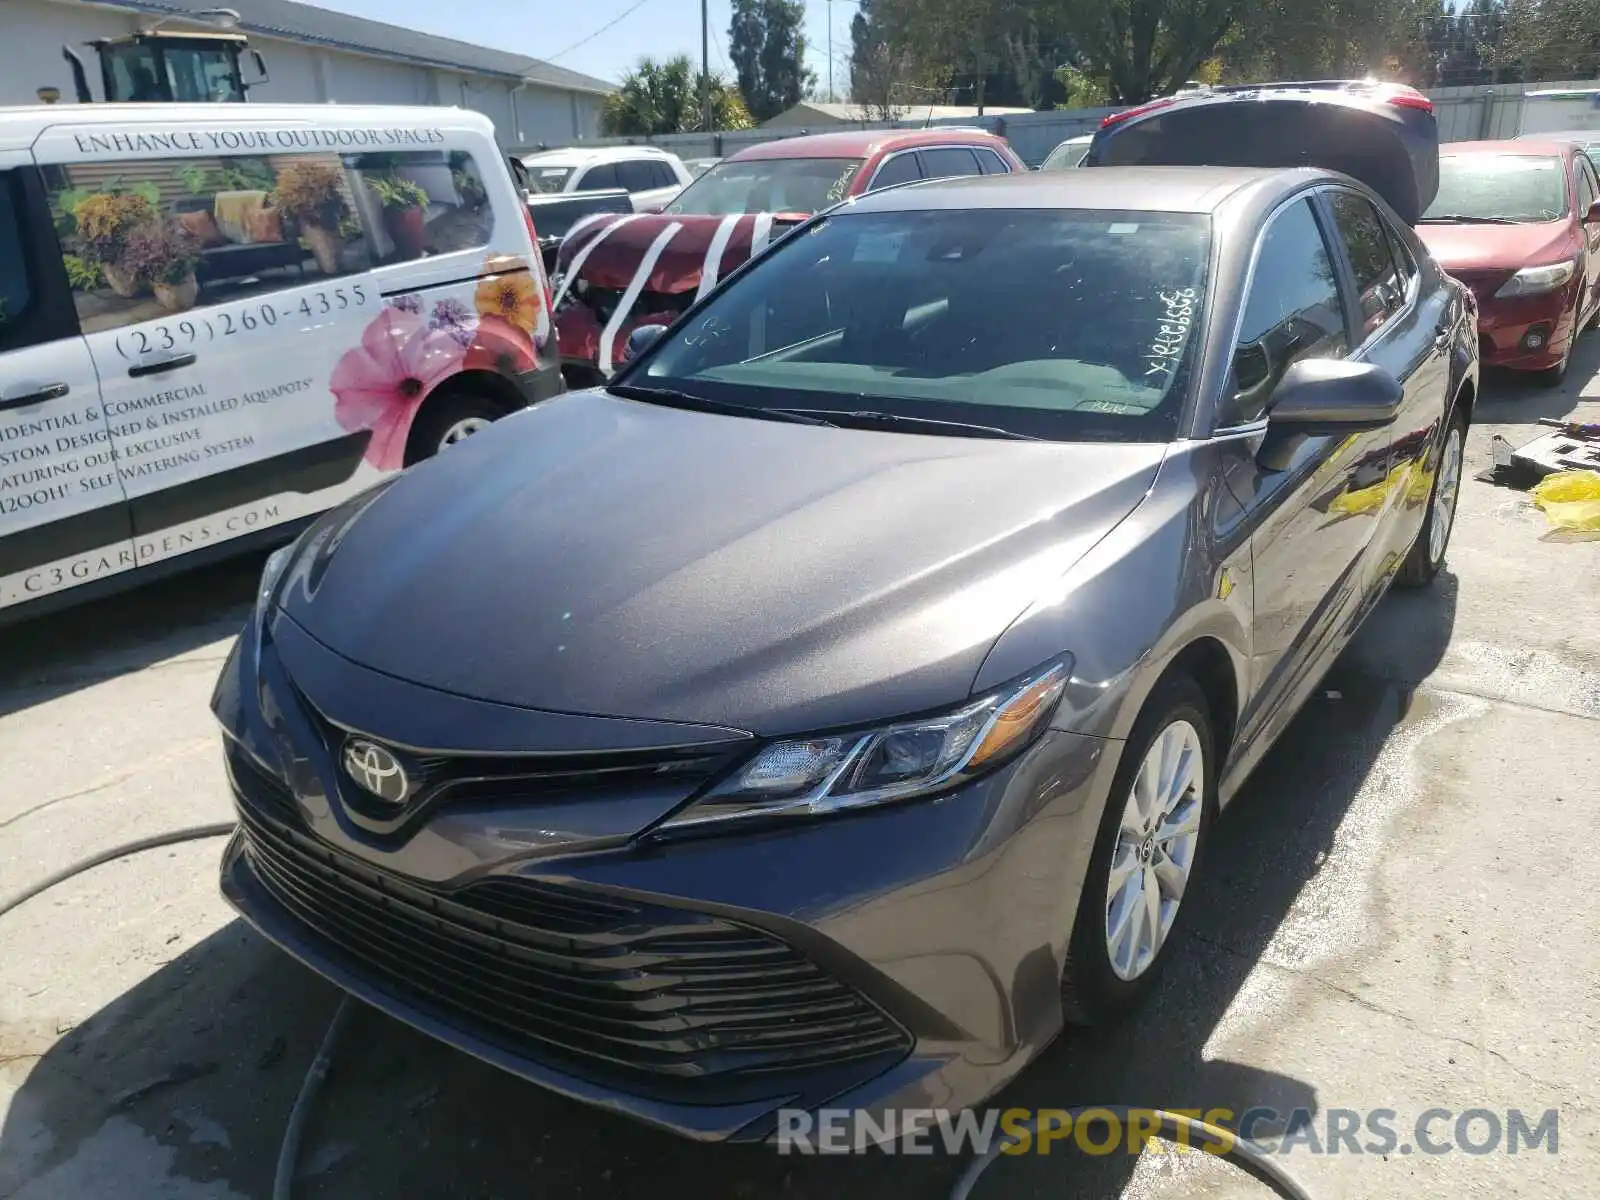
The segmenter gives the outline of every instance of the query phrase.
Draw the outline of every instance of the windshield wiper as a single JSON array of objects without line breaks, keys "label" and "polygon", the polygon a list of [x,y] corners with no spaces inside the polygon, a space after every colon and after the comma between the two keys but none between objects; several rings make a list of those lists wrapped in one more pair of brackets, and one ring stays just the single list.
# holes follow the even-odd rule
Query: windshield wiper
[{"label": "windshield wiper", "polygon": [[1474,224],[1511,225],[1519,223],[1511,219],[1507,218],[1461,214],[1437,214],[1425,216],[1419,219],[1419,224],[1459,223]]},{"label": "windshield wiper", "polygon": [[709,413],[823,426],[832,425],[830,421],[794,410],[739,404],[696,395],[676,389],[625,384],[610,384],[606,389],[610,394],[669,407]]},{"label": "windshield wiper", "polygon": [[971,436],[1016,440],[1045,440],[1027,434],[1004,428],[950,420],[912,416],[874,410],[783,409],[777,410],[814,419],[820,418],[831,424],[849,424],[867,427],[892,428],[922,428]]}]

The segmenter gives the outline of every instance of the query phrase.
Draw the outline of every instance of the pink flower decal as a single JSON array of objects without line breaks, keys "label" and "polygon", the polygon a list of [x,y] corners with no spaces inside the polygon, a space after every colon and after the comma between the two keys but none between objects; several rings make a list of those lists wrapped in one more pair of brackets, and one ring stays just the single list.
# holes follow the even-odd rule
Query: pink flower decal
[{"label": "pink flower decal", "polygon": [[345,353],[334,368],[329,385],[336,398],[335,415],[341,427],[349,431],[372,430],[365,460],[381,469],[396,469],[404,465],[406,443],[413,418],[424,399],[436,385],[460,370],[465,350],[448,331],[430,328],[421,316],[398,308],[386,308],[364,329],[360,346]]}]

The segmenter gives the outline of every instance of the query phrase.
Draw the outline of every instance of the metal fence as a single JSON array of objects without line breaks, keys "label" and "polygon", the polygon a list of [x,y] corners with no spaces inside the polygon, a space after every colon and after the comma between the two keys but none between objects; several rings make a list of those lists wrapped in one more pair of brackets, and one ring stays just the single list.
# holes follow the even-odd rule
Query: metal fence
[{"label": "metal fence", "polygon": [[[1036,167],[1055,146],[1066,139],[1094,132],[1107,114],[1123,110],[1116,108],[1058,110],[966,119],[919,120],[912,109],[899,120],[824,124],[814,128],[764,128],[708,134],[697,133],[636,137],[598,138],[582,143],[586,146],[650,144],[677,154],[680,158],[723,157],[751,145],[805,134],[858,129],[908,129],[945,126],[980,126],[1005,137],[1024,161]],[[1433,89],[1429,95],[1434,101],[1442,141],[1514,137],[1520,125],[1526,92],[1544,89],[1599,86],[1592,80],[1535,82]]]}]

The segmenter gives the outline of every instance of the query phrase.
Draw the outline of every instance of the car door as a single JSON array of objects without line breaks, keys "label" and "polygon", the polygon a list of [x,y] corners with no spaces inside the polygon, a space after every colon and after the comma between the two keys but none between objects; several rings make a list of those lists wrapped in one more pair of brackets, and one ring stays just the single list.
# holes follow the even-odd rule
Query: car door
[{"label": "car door", "polygon": [[1222,436],[1236,435],[1226,469],[1230,487],[1253,527],[1251,549],[1254,565],[1251,682],[1252,700],[1240,727],[1252,738],[1292,691],[1307,666],[1317,660],[1359,589],[1361,564],[1375,527],[1374,517],[1351,502],[1369,473],[1381,484],[1385,471],[1389,432],[1283,438],[1261,430],[1273,389],[1291,364],[1306,358],[1347,358],[1353,344],[1342,257],[1329,237],[1325,212],[1314,193],[1303,193],[1271,215],[1258,238],[1233,350],[1233,363],[1217,422]]},{"label": "car door", "polygon": [[1367,604],[1374,603],[1419,533],[1432,480],[1429,470],[1429,453],[1436,445],[1450,399],[1452,310],[1449,290],[1432,284],[1424,291],[1414,251],[1400,227],[1367,196],[1342,187],[1324,192],[1336,241],[1349,267],[1362,340],[1353,353],[1390,371],[1404,386],[1403,404],[1389,433],[1385,478],[1375,483],[1368,471],[1355,481],[1359,493],[1346,504],[1371,514],[1378,525],[1362,575]]},{"label": "car door", "polygon": [[53,255],[54,235],[41,179],[26,151],[0,151],[0,608],[6,608],[127,570],[134,565],[130,518],[106,426],[95,368],[74,316],[60,262]]},{"label": "car door", "polygon": [[1585,240],[1587,260],[1586,280],[1588,281],[1589,295],[1586,299],[1586,308],[1591,311],[1600,298],[1600,223],[1590,224],[1586,221],[1587,215],[1600,195],[1600,178],[1587,154],[1580,152],[1573,155],[1576,178],[1577,207],[1576,214],[1581,235]]}]

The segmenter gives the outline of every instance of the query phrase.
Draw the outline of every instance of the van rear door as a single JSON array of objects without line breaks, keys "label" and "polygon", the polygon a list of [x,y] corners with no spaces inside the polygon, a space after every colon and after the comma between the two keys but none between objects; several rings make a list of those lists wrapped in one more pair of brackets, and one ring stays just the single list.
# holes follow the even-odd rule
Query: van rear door
[{"label": "van rear door", "polygon": [[1342,172],[1366,184],[1383,197],[1404,221],[1413,225],[1432,202],[1438,190],[1438,128],[1431,101],[1410,87],[1338,83],[1218,89],[1166,99],[1112,116],[1096,135],[1083,166],[1142,165],[1191,165],[1320,168]]},{"label": "van rear door", "polygon": [[134,565],[129,512],[106,427],[96,370],[78,326],[53,247],[55,241],[42,182],[27,151],[0,151],[0,610],[127,570]]}]

